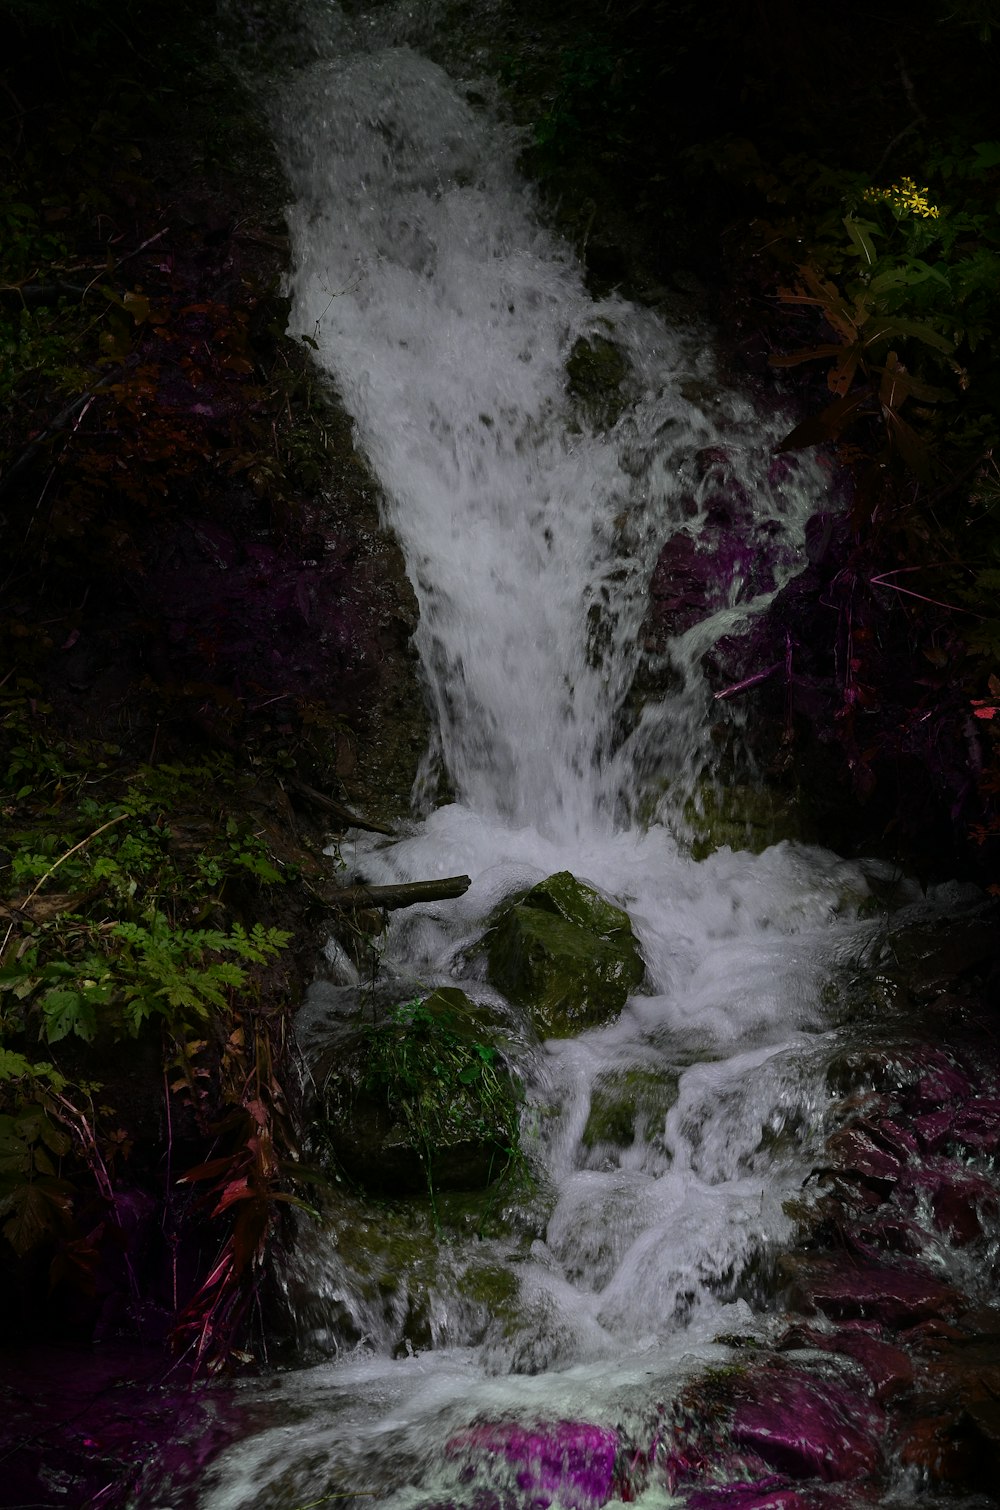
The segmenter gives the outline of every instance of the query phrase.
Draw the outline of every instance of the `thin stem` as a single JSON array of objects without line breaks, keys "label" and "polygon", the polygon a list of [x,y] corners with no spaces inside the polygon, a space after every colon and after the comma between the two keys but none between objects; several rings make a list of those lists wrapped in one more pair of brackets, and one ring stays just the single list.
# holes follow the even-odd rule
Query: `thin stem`
[{"label": "thin stem", "polygon": [[128,813],[122,813],[104,823],[67,851],[54,862],[38,881],[33,889],[21,905],[20,910],[26,908],[31,902],[45,883],[58,868],[74,854],[106,830],[130,816]]}]

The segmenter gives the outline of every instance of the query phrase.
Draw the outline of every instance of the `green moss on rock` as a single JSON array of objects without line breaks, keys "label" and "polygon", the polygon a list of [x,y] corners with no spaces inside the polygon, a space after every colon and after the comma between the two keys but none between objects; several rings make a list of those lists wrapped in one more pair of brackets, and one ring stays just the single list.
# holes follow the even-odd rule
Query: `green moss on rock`
[{"label": "green moss on rock", "polygon": [[565,1037],[608,1020],[621,1010],[630,994],[642,983],[644,968],[627,914],[566,872],[556,873],[507,905],[486,938],[490,979],[514,1003],[529,1012],[534,1026],[541,1037]]},{"label": "green moss on rock", "polygon": [[808,822],[795,795],[747,785],[735,785],[721,789],[705,787],[697,800],[686,803],[684,815],[693,833],[692,856],[701,860],[723,846],[756,854],[783,840],[809,840]]},{"label": "green moss on rock", "polygon": [[590,1111],[581,1140],[588,1150],[604,1144],[620,1148],[630,1146],[638,1137],[648,1143],[662,1130],[667,1113],[677,1099],[679,1072],[635,1067],[599,1075],[592,1086]]},{"label": "green moss on rock", "polygon": [[582,413],[595,428],[609,429],[621,415],[625,401],[621,389],[628,372],[627,362],[616,344],[599,334],[590,338],[580,337],[575,343],[566,364],[569,392],[577,402]]},{"label": "green moss on rock", "polygon": [[368,1190],[395,1196],[427,1191],[479,1189],[497,1180],[517,1154],[521,1091],[501,1057],[488,1013],[456,988],[444,988],[399,1005],[385,1021],[358,1030],[340,1044],[325,1082],[326,1134],[339,1163]]}]

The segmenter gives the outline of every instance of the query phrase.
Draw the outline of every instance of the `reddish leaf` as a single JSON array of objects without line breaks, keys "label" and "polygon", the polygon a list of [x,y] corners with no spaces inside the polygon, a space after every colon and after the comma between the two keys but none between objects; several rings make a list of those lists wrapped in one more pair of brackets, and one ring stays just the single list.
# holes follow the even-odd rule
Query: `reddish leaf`
[{"label": "reddish leaf", "polygon": [[178,1183],[191,1183],[208,1179],[213,1179],[222,1175],[231,1173],[234,1166],[234,1155],[227,1155],[194,1167],[178,1178]]},{"label": "reddish leaf", "polygon": [[785,355],[772,354],[769,358],[770,365],[777,367],[791,367],[807,361],[839,356],[843,350],[843,346],[839,344],[826,344],[814,348],[804,349]]}]

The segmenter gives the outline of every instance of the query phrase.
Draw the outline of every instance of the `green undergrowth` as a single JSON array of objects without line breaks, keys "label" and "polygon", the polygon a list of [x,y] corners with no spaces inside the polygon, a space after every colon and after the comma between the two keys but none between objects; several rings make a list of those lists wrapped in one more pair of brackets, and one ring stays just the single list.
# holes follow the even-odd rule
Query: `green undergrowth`
[{"label": "green undergrowth", "polygon": [[483,1025],[456,1005],[458,994],[444,990],[399,1004],[386,1020],[365,1028],[365,1066],[361,1089],[384,1100],[390,1119],[400,1125],[406,1141],[417,1153],[423,1169],[436,1226],[441,1230],[437,1169],[443,1152],[457,1146],[476,1145],[488,1153],[484,1187],[525,1177],[527,1170],[520,1144],[521,1089]]},{"label": "green undergrowth", "polygon": [[[812,374],[805,414],[778,448],[792,451],[827,445],[853,480],[856,553],[846,576],[838,629],[849,649],[841,667],[842,726],[860,792],[870,791],[871,771],[895,749],[919,749],[933,779],[952,782],[950,802],[975,850],[1000,838],[1000,618],[997,591],[1000,581],[1000,376],[994,354],[1000,335],[1000,139],[980,137],[973,120],[966,135],[917,132],[882,170],[859,173],[801,156],[768,164],[750,143],[730,142],[723,153],[724,171],[741,176],[767,203],[744,233],[744,252],[770,280],[774,369]],[[892,698],[901,698],[894,724],[880,730],[870,714]],[[986,879],[996,886],[995,862],[983,853]]]},{"label": "green undergrowth", "polygon": [[247,816],[247,780],[224,755],[194,766],[164,764],[132,767],[113,746],[57,736],[47,723],[45,704],[10,680],[0,695],[0,809],[4,819],[0,874],[0,1232],[19,1259],[39,1253],[49,1261],[51,1283],[91,1278],[100,1255],[75,1227],[75,1208],[87,1208],[96,1190],[113,1225],[116,1175],[125,1174],[132,1142],[150,1135],[114,1103],[125,1096],[120,1071],[106,1084],[106,1066],[116,1063],[115,1045],[140,1040],[156,1045],[181,1117],[185,1109],[205,1125],[223,1113],[222,1157],[188,1178],[222,1180],[217,1209],[231,1184],[244,1230],[231,1257],[250,1267],[258,1254],[245,1229],[256,1218],[261,1242],[274,1200],[288,1200],[279,1148],[290,1139],[275,1123],[283,1097],[270,1064],[268,1034],[256,1011],[267,974],[289,944],[290,932],[259,918],[274,910],[268,899],[296,877]]}]

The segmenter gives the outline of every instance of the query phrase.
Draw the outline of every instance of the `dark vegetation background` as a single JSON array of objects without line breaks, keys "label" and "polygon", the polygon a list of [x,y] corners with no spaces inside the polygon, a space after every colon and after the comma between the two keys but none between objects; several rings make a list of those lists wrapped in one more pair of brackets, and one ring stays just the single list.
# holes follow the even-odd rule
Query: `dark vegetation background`
[{"label": "dark vegetation background", "polygon": [[[10,1328],[27,1336],[168,1338],[196,1367],[234,1367],[259,1349],[250,1325],[288,1202],[306,1197],[285,1025],[310,969],[330,890],[321,846],[352,806],[384,819],[404,810],[425,724],[408,644],[414,610],[396,550],[377,530],[377,488],[351,445],[350,426],[303,350],[285,337],[283,186],[261,123],[224,64],[218,41],[279,40],[290,19],[275,6],[4,0],[0,4],[0,814],[0,1247]],[[715,318],[729,367],[766,396],[792,397],[802,416],[787,446],[820,445],[848,508],[815,529],[809,567],[749,642],[724,648],[713,671],[720,687],[780,662],[785,670],[752,690],[756,759],[769,784],[810,793],[821,837],[845,851],[874,845],[927,875],[965,874],[996,888],[1000,762],[1000,475],[997,471],[1000,191],[996,8],[986,3],[808,6],[785,3],[508,3],[489,14],[458,3],[448,24],[487,45],[554,217],[583,253],[592,283]]]}]

